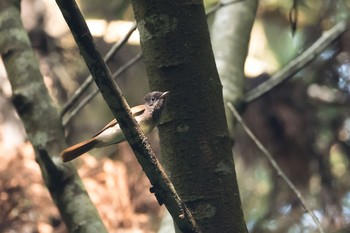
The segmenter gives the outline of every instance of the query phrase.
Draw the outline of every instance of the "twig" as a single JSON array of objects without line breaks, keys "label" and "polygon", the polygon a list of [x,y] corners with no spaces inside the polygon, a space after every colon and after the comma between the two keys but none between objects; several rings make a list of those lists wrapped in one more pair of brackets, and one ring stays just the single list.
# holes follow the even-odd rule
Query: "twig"
[{"label": "twig", "polygon": [[113,79],[109,69],[94,45],[92,36],[80,11],[75,1],[71,0],[56,0],[59,7],[70,29],[82,55],[93,77],[105,100],[119,124],[126,138],[134,152],[136,157],[153,186],[152,190],[160,204],[164,203],[167,208],[173,217],[174,221],[182,232],[200,232],[200,231],[191,213],[176,192],[174,187],[169,179],[146,138],[136,121],[131,115],[130,109],[121,91]]},{"label": "twig", "polygon": [[[74,104],[82,95],[87,89],[93,81],[93,76],[89,75],[82,85],[76,90],[72,96],[65,104],[62,109],[60,114],[62,120],[66,113]],[[113,55],[117,53],[128,40],[132,34],[136,29],[136,24],[135,22],[128,32],[121,40],[114,44],[107,54],[105,56],[103,61],[107,62],[111,59]]]},{"label": "twig", "polygon": [[235,108],[231,103],[227,103],[228,107],[249,137],[251,138],[263,154],[265,155],[272,166],[276,171],[278,176],[280,176],[286,183],[295,194],[299,200],[305,210],[311,217],[316,225],[317,228],[320,233],[324,233],[324,231],[318,219],[315,214],[314,214],[304,198],[301,193],[291,181],[282,170],[277,163],[273,158],[269,151],[262,144],[256,137],[253,133],[243,121],[241,117]]},{"label": "twig", "polygon": [[[74,116],[88,103],[99,93],[99,89],[96,89],[87,96],[70,112],[65,114],[66,116],[62,121],[62,125],[65,127]],[[123,73],[134,64],[139,61],[142,57],[142,53],[140,52],[131,59],[125,64],[121,67],[113,74],[113,78],[114,80]]]},{"label": "twig", "polygon": [[274,74],[271,78],[250,91],[246,94],[244,98],[247,103],[252,101],[269,91],[290,77],[295,74],[303,68],[325,49],[328,46],[346,30],[346,22],[344,21],[339,23],[327,31],[325,31],[319,39],[312,45],[300,55],[294,59],[290,62],[283,68]]}]

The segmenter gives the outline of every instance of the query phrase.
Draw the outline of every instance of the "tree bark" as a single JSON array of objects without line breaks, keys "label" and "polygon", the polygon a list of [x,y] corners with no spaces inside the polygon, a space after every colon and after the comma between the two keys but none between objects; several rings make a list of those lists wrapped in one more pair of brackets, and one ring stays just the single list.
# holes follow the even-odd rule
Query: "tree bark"
[{"label": "tree bark", "polygon": [[[248,51],[251,30],[254,22],[258,4],[258,0],[247,0],[222,7],[216,13],[211,32],[212,41],[216,64],[223,87],[223,94],[225,103],[231,102],[234,106],[238,106],[242,103],[244,96],[244,66]],[[234,127],[234,119],[231,111],[227,108],[227,104],[225,104],[226,114],[230,133],[233,137]]]},{"label": "tree bark", "polygon": [[133,0],[132,2],[141,38],[141,44],[149,77],[150,86],[152,90],[170,91],[166,114],[159,128],[162,155],[165,166],[178,193],[192,212],[202,232],[247,232],[242,210],[236,178],[230,140],[225,116],[222,93],[222,86],[215,65],[213,53],[211,47],[204,9],[202,1],[158,0]]},{"label": "tree bark", "polygon": [[45,182],[53,199],[56,204],[67,227],[69,232],[106,232],[105,228],[88,196],[86,191],[80,179],[72,165],[63,165],[60,159],[57,155],[66,145],[64,141],[64,134],[57,111],[52,102],[43,81],[43,78],[40,72],[38,62],[33,53],[29,39],[21,23],[19,9],[20,1],[8,0],[0,0],[0,52],[12,87],[13,97],[13,103],[17,111],[23,122],[27,135],[35,150],[36,154],[36,160],[40,167]]},{"label": "tree bark", "polygon": [[78,46],[82,56],[106,102],[116,119],[127,140],[134,152],[137,159],[152,185],[150,191],[154,193],[159,203],[165,205],[171,214],[178,227],[185,232],[199,232],[198,227],[187,207],[181,200],[175,191],[174,187],[165,173],[164,170],[137,122],[132,116],[129,106],[122,94],[120,88],[114,81],[111,73],[109,69],[96,48],[91,34],[85,21],[83,16],[74,0],[70,1],[62,0],[56,0],[57,3],[67,23]]}]

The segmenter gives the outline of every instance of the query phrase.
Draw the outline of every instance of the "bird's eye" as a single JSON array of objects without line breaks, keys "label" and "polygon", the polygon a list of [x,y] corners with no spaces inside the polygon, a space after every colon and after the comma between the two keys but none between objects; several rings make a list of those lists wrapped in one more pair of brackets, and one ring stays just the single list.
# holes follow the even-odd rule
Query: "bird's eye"
[{"label": "bird's eye", "polygon": [[154,97],[152,97],[151,100],[153,102],[157,99]]}]

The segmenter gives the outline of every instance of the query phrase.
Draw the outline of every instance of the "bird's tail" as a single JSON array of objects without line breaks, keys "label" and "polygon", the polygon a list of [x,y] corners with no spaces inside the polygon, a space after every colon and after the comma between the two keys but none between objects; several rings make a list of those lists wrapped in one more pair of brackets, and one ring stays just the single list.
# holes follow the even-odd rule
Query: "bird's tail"
[{"label": "bird's tail", "polygon": [[96,138],[92,138],[87,140],[86,140],[70,147],[61,152],[61,154],[60,155],[64,163],[72,160],[85,153],[92,149],[98,144],[98,140]]}]

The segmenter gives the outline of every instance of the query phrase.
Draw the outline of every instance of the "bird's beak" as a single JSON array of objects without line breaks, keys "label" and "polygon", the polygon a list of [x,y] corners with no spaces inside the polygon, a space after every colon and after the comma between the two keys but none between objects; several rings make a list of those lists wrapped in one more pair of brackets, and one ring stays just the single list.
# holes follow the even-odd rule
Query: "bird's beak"
[{"label": "bird's beak", "polygon": [[158,98],[163,98],[169,94],[171,92],[168,91],[164,91],[166,92],[163,92],[161,96]]}]

